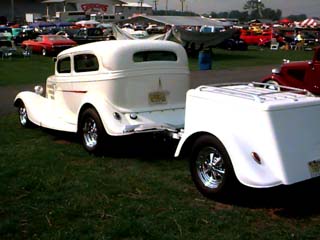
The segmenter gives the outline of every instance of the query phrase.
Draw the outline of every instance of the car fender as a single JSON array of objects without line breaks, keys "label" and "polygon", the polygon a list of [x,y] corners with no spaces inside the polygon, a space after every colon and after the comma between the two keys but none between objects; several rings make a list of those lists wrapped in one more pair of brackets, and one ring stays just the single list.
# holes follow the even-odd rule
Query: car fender
[{"label": "car fender", "polygon": [[14,100],[14,106],[18,106],[19,101],[23,102],[26,108],[29,120],[33,123],[37,125],[40,125],[43,119],[46,112],[45,109],[46,109],[50,108],[48,99],[34,92],[28,91],[25,91],[18,93]]},{"label": "car fender", "polygon": [[276,74],[271,74],[263,78],[262,82],[264,83],[268,81],[269,80],[273,80],[277,82],[281,85],[286,85],[285,81],[283,79],[280,75]]},{"label": "car fender", "polygon": [[238,180],[243,184],[247,186],[253,187],[260,188],[270,187],[279,185],[281,182],[274,172],[272,168],[266,164],[259,164],[254,160],[252,156],[253,150],[253,146],[248,142],[244,141],[241,136],[237,136],[232,133],[233,131],[226,132],[213,127],[212,129],[204,128],[200,127],[191,132],[184,133],[182,137],[179,142],[174,155],[177,157],[181,155],[184,150],[191,150],[196,139],[202,135],[207,134],[212,135],[219,139],[226,149],[230,157],[235,174]]},{"label": "car fender", "polygon": [[[122,115],[118,108],[112,104],[111,103],[106,96],[102,94],[93,93],[91,94],[87,94],[80,105],[81,106],[78,111],[78,127],[79,129],[79,124],[81,120],[81,115],[84,110],[88,108],[94,108],[97,112],[100,117],[101,120],[107,134],[114,136],[124,135],[123,130],[123,128],[126,123],[125,119],[120,115]],[[115,113],[119,113],[120,119],[115,118]]]}]

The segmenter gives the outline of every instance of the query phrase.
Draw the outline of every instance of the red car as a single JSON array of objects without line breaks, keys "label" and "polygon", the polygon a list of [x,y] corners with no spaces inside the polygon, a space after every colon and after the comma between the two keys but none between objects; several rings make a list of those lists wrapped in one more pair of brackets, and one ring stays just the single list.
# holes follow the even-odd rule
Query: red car
[{"label": "red car", "polygon": [[304,61],[293,61],[295,62],[284,61],[284,62],[279,69],[273,69],[271,74],[263,78],[262,82],[270,84],[270,88],[278,89],[277,88],[278,85],[282,85],[296,88],[305,89],[316,95],[320,95],[320,46],[315,49],[314,55],[312,60]]},{"label": "red car", "polygon": [[26,40],[21,43],[21,47],[24,49],[28,49],[28,48],[32,50],[32,52],[39,53],[40,53],[44,56],[50,54],[56,54],[63,50],[77,45],[78,44],[74,41],[64,36],[58,35],[39,35],[36,39],[30,40]]},{"label": "red car", "polygon": [[272,38],[276,38],[277,42],[282,43],[284,42],[284,39],[278,35],[277,35],[270,30],[266,31],[261,32],[263,33],[259,33],[252,31],[242,30],[241,32],[240,39],[242,39],[246,44],[251,45],[266,46],[270,45],[271,41]]}]

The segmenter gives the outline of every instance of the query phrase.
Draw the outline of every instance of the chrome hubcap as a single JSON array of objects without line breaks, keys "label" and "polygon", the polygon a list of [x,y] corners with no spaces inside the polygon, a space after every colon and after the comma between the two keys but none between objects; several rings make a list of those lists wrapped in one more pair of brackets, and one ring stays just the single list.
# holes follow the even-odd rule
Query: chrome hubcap
[{"label": "chrome hubcap", "polygon": [[19,117],[21,125],[25,126],[27,123],[28,118],[27,116],[27,112],[25,107],[20,107],[19,110]]},{"label": "chrome hubcap", "polygon": [[88,118],[85,122],[83,128],[83,135],[86,146],[92,148],[96,146],[98,141],[98,131],[96,122],[92,118]]},{"label": "chrome hubcap", "polygon": [[217,149],[212,147],[207,147],[202,149],[199,153],[196,161],[197,173],[199,177],[202,182],[206,187],[214,189],[219,187],[219,186],[222,182],[225,176],[225,168],[222,156],[221,155]]},{"label": "chrome hubcap", "polygon": [[279,91],[279,84],[277,82],[273,81],[268,81],[267,84],[270,84],[266,86],[267,89]]}]

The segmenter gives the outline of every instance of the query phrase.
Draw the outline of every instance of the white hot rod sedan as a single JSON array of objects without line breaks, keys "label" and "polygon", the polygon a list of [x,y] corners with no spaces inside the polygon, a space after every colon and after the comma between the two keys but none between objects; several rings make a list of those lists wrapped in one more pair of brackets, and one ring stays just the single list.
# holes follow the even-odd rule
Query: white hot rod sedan
[{"label": "white hot rod sedan", "polygon": [[187,55],[183,47],[176,43],[167,41],[145,40],[134,41],[130,40],[121,40],[117,41],[104,41],[86,44],[65,50],[58,55],[55,64],[55,74],[47,78],[45,95],[42,87],[36,85],[35,92],[25,91],[18,94],[13,103],[18,109],[21,126],[37,125],[46,128],[62,131],[80,133],[84,147],[88,151],[94,153],[100,152],[107,136],[117,136],[156,131],[165,131],[173,134],[184,126],[184,117],[186,93],[189,88],[189,72]]}]

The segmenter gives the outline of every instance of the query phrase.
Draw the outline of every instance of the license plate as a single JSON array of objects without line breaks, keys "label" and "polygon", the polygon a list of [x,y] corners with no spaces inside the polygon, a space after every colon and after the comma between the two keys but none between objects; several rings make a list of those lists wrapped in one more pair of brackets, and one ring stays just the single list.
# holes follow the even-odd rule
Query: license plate
[{"label": "license plate", "polygon": [[311,175],[311,177],[316,177],[320,176],[320,160],[314,160],[316,161],[312,161],[308,163],[309,169],[309,171]]},{"label": "license plate", "polygon": [[148,96],[149,102],[151,104],[166,104],[167,102],[166,96],[166,92],[162,91],[158,91],[154,92],[150,92]]}]

